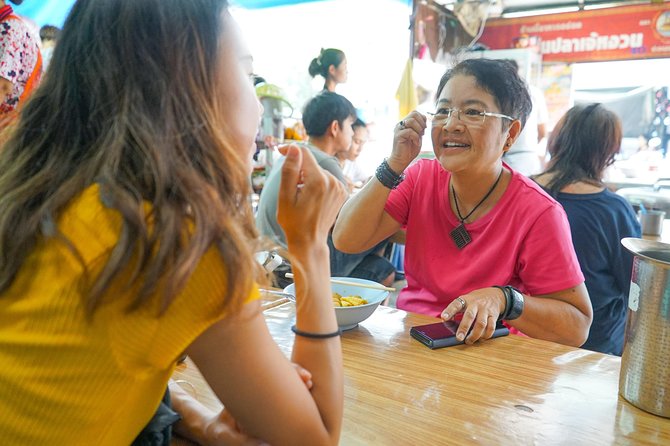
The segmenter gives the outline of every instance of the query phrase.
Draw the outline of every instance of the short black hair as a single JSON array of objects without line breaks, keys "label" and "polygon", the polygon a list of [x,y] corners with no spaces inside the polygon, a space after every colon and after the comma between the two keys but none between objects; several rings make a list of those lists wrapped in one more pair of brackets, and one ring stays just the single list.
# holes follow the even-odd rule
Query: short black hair
[{"label": "short black hair", "polygon": [[303,110],[303,122],[307,135],[316,137],[323,136],[333,121],[338,121],[341,127],[347,118],[356,116],[356,110],[350,101],[343,96],[333,92],[327,91],[323,91],[308,101]]},{"label": "short black hair", "polygon": [[355,128],[363,127],[367,127],[367,125],[364,121],[359,118],[356,118],[356,119],[352,125],[352,128],[357,129]]},{"label": "short black hair", "polygon": [[512,65],[517,71],[519,70],[519,66],[517,61],[514,59],[503,59]]},{"label": "short black hair", "polygon": [[[526,120],[532,109],[532,102],[526,84],[511,63],[506,60],[500,60],[482,58],[478,59],[467,59],[459,63],[454,67],[446,71],[440,80],[435,99],[438,100],[447,82],[456,75],[464,75],[474,77],[477,85],[491,94],[496,101],[501,113],[505,114],[521,121],[522,127],[525,126]],[[506,121],[502,120],[504,126]]]}]

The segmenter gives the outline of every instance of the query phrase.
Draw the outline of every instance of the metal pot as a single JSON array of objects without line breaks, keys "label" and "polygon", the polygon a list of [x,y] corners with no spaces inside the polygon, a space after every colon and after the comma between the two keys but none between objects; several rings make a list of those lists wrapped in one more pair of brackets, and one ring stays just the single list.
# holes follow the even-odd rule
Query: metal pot
[{"label": "metal pot", "polygon": [[666,218],[670,218],[670,179],[663,178],[657,181],[653,186],[643,187],[627,187],[618,189],[616,193],[622,196],[638,211],[642,205],[647,209],[654,209],[666,212]]},{"label": "metal pot", "polygon": [[639,408],[657,415],[670,418],[670,244],[633,238],[624,238],[620,243],[634,255],[633,268],[628,303],[628,310],[619,384],[619,391],[622,397]]}]

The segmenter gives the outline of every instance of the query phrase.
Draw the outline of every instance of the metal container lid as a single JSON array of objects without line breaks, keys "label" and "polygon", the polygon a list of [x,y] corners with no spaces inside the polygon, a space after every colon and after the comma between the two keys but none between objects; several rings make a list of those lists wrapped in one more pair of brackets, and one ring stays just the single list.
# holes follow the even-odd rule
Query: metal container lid
[{"label": "metal container lid", "polygon": [[662,265],[667,268],[670,268],[670,244],[651,240],[628,237],[621,240],[621,244],[629,251],[636,256],[643,258]]}]

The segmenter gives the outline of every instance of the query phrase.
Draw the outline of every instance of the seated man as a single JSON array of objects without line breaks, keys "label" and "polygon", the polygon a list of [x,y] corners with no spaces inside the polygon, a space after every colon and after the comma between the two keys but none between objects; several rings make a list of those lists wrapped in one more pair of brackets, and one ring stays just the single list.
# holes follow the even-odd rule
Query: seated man
[{"label": "seated man", "polygon": [[338,152],[336,155],[344,174],[347,179],[351,190],[355,187],[360,188],[370,177],[360,166],[356,161],[369,137],[369,132],[366,123],[360,119],[356,119],[352,126],[354,131],[351,145],[349,150],[345,152]]},{"label": "seated man", "polygon": [[[346,179],[335,155],[339,152],[349,151],[354,131],[352,125],[356,118],[355,109],[347,99],[336,93],[324,91],[310,100],[303,111],[303,121],[308,137],[308,145],[320,167],[329,172],[346,185]],[[386,244],[386,240],[370,249],[358,254],[346,254],[335,249],[329,236],[331,276],[354,277],[372,280],[387,285],[392,284],[395,277],[395,270],[392,264],[381,255]],[[270,238],[285,249],[286,243],[285,234],[277,222],[277,207],[283,157],[275,163],[267,179],[261,194],[256,217],[256,224],[261,234]]]}]

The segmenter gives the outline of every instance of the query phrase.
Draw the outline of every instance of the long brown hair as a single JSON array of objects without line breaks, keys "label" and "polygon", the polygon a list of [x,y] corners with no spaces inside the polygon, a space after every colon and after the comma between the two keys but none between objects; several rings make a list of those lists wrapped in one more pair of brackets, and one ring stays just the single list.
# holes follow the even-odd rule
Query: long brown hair
[{"label": "long brown hair", "polygon": [[551,181],[547,184],[546,189],[555,197],[565,186],[579,181],[598,186],[602,185],[602,178],[605,168],[613,163],[615,155],[619,151],[622,139],[622,127],[619,119],[615,114],[598,103],[586,105],[578,105],[571,108],[559,121],[549,137],[547,144],[547,150],[551,157],[548,168],[545,173],[553,174]]},{"label": "long brown hair", "polygon": [[[238,304],[250,290],[259,268],[252,255],[257,236],[249,203],[250,184],[245,160],[227,138],[218,70],[228,69],[218,63],[226,0],[78,0],[66,21],[45,80],[24,108],[16,128],[0,155],[0,292],[7,290],[40,237],[62,237],[54,224],[63,208],[84,189],[98,182],[124,221],[119,239],[100,274],[86,282],[87,310],[93,312],[116,277],[130,269],[130,284],[138,289],[131,309],[145,304],[159,288],[164,310],[184,286],[206,250],[216,245],[228,272],[227,291],[222,307]],[[151,204],[151,215],[144,215],[144,202]]]}]

